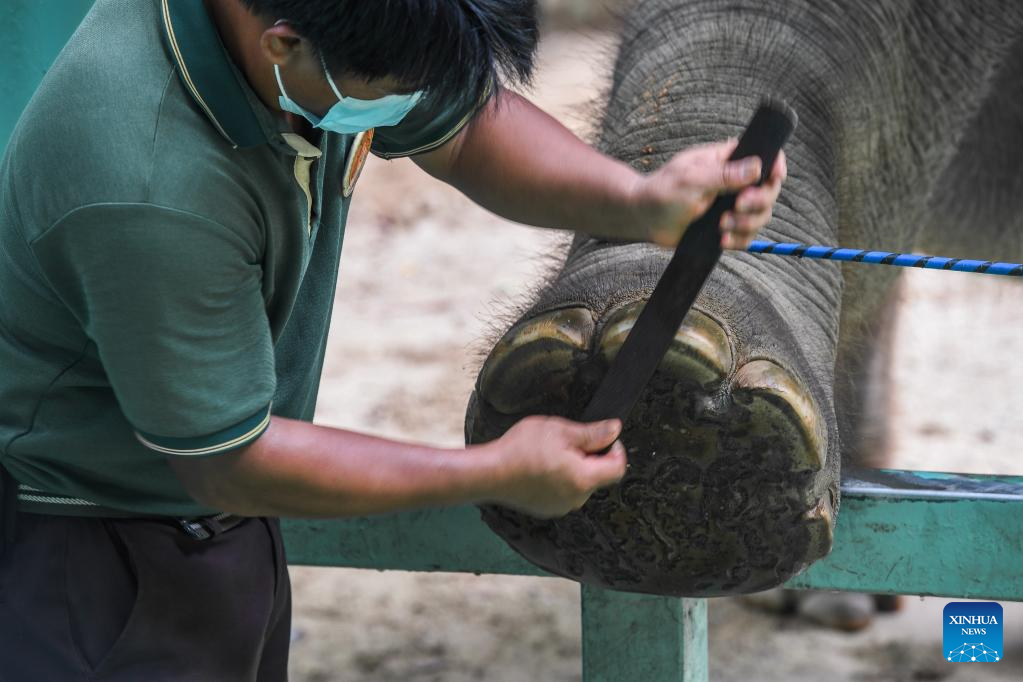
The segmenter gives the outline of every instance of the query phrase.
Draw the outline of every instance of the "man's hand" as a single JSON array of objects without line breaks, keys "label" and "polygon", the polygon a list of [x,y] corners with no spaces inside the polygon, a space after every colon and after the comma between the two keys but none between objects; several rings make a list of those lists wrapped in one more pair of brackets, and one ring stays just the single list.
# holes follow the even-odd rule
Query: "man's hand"
[{"label": "man's hand", "polygon": [[751,157],[730,163],[728,159],[738,142],[734,139],[725,142],[696,146],[681,151],[655,172],[638,179],[633,190],[638,222],[648,226],[649,240],[666,247],[675,247],[690,223],[708,210],[720,193],[738,193],[734,211],[726,211],[721,217],[722,249],[745,249],[758,231],[770,221],[773,206],[787,173],[784,153],[780,153],[769,177],[761,187],[750,187],[760,178],[761,164],[759,157]]},{"label": "man's hand", "polygon": [[[626,472],[626,454],[623,444],[616,440],[621,430],[621,421],[608,420],[583,424],[556,417],[530,416],[519,421],[499,439],[482,447],[491,447],[501,461],[500,490],[496,491],[495,502],[541,518],[557,517],[579,509],[596,490],[619,481]],[[591,455],[612,444],[610,451],[604,456]]]}]

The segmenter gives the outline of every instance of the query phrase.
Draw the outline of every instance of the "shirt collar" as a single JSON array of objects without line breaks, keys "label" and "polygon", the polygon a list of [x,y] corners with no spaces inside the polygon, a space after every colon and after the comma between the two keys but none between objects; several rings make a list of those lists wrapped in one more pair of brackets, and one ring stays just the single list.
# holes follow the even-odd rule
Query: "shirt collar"
[{"label": "shirt collar", "polygon": [[198,0],[159,0],[163,19],[164,39],[176,63],[181,81],[216,129],[235,147],[248,148],[279,140],[280,133],[288,127],[273,116],[260,101],[231,60],[221,41],[216,28],[205,10],[204,3]]}]

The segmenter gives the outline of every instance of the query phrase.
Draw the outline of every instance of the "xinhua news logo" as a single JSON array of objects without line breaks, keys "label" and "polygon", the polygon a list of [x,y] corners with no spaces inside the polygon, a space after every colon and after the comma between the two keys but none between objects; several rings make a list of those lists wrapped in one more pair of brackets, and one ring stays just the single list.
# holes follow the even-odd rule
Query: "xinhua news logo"
[{"label": "xinhua news logo", "polygon": [[995,602],[950,602],[943,609],[943,635],[944,655],[947,661],[972,663],[1001,661],[1003,653],[1003,610],[1001,605]]}]

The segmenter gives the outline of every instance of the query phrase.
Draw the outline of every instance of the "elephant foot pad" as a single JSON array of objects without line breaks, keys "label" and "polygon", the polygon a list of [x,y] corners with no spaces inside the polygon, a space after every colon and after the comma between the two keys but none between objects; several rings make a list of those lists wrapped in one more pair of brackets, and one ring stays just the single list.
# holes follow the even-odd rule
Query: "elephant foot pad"
[{"label": "elephant foot pad", "polygon": [[[484,521],[513,548],[541,568],[585,583],[621,590],[680,596],[716,596],[764,590],[782,583],[831,550],[838,481],[826,481],[826,438],[815,404],[793,375],[770,359],[755,359],[735,368],[733,348],[723,328],[709,316],[693,310],[625,425],[622,438],[629,452],[629,471],[619,485],[597,492],[581,510],[555,520],[539,520],[509,509],[490,506],[483,508]],[[561,309],[524,320],[507,332],[487,359],[469,405],[466,427],[467,442],[491,441],[527,414],[555,414],[571,418],[579,415],[638,316],[642,301],[615,310],[597,324],[586,308]]]}]

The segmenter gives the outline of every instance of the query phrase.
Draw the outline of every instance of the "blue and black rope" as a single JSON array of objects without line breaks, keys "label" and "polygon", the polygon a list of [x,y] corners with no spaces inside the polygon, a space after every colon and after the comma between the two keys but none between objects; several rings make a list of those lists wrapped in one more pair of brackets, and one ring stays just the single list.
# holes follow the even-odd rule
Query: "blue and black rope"
[{"label": "blue and black rope", "polygon": [[1023,277],[1023,264],[962,259],[903,253],[842,248],[824,246],[754,240],[746,250],[751,253],[780,255],[807,258],[920,268],[1019,277]]}]

